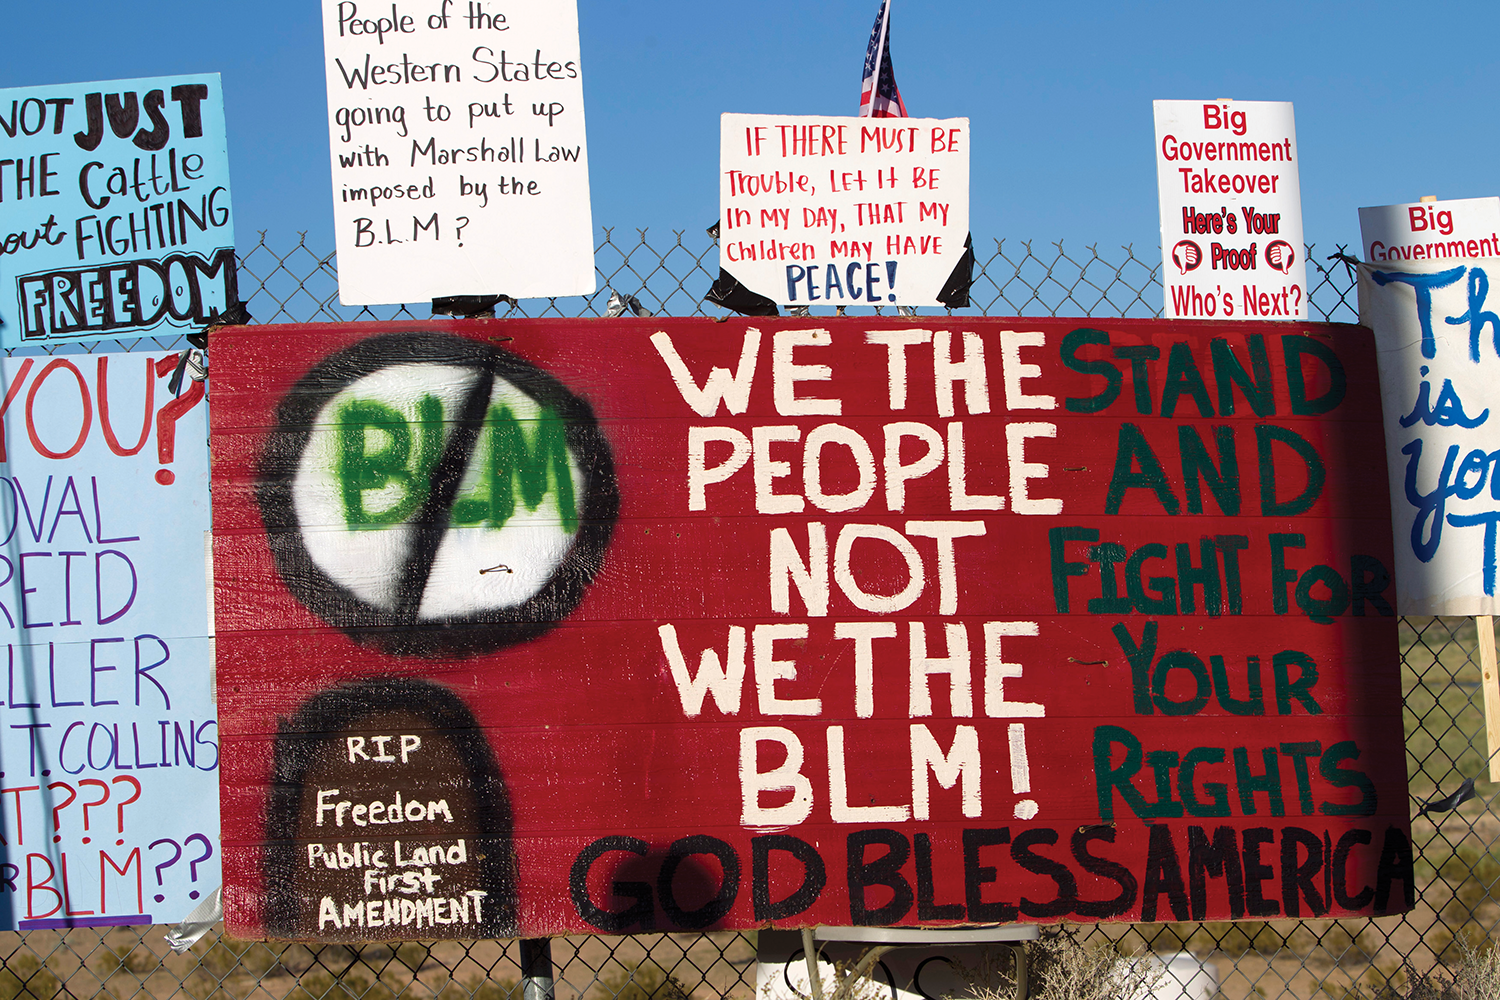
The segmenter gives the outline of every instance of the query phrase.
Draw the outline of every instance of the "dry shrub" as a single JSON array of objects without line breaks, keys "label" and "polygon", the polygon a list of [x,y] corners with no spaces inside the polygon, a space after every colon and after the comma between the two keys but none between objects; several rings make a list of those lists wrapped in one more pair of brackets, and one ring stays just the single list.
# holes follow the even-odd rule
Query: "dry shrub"
[{"label": "dry shrub", "polygon": [[[1110,944],[1097,941],[1082,944],[1071,929],[1061,928],[1049,932],[1029,950],[1028,995],[1032,1000],[1126,1000],[1149,997],[1153,988],[1166,976],[1166,968],[1150,953],[1133,956],[1122,955]],[[1015,1000],[1017,993],[1014,981],[990,975],[976,976],[961,968],[970,980],[970,988],[944,1000]]]},{"label": "dry shrub", "polygon": [[1389,986],[1373,995],[1362,991],[1349,995],[1377,1000],[1500,1000],[1500,950],[1492,946],[1477,950],[1462,943],[1458,962],[1450,970],[1452,978],[1445,978],[1442,974],[1408,971],[1406,987],[1401,991]]}]

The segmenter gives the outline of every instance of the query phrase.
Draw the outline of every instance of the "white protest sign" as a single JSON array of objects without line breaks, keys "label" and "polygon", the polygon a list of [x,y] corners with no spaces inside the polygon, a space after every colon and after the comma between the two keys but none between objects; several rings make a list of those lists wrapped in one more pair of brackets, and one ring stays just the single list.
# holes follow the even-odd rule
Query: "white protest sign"
[{"label": "white protest sign", "polygon": [[1295,123],[1291,102],[1211,101],[1154,101],[1166,318],[1307,319],[1307,293]]},{"label": "white protest sign", "polygon": [[1403,268],[1408,262],[1454,258],[1483,258],[1500,257],[1500,197],[1423,202],[1363,208],[1359,211],[1364,260]]},{"label": "white protest sign", "polygon": [[724,114],[721,119],[720,266],[748,288],[782,305],[939,305],[937,296],[964,255],[969,226],[969,119],[866,118]]},{"label": "white protest sign", "polygon": [[333,191],[341,302],[350,305],[414,302],[447,295],[504,293],[516,297],[588,294],[595,288],[582,83],[576,0],[545,0],[518,6],[479,0],[399,0],[395,3],[322,0]]},{"label": "white protest sign", "polygon": [[1491,271],[1500,276],[1500,257],[1477,260],[1403,263],[1401,270],[1365,264],[1359,268],[1360,322],[1374,330],[1377,346],[1395,542],[1398,613],[1405,615],[1493,615],[1500,611],[1496,596],[1496,544],[1500,510],[1500,393],[1500,302],[1488,301]]}]

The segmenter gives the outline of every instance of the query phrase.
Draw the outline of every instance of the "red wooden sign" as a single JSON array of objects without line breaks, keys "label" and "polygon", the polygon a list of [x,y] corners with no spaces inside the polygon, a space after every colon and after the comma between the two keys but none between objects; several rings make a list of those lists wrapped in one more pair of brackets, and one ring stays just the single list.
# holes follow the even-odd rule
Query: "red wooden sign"
[{"label": "red wooden sign", "polygon": [[215,333],[212,392],[217,640],[227,921],[233,934],[336,940],[495,936],[768,926],[1343,916],[1404,911],[1413,900],[1387,498],[1373,343],[1363,328],[1329,325],[930,318],[525,320],[240,328]]}]

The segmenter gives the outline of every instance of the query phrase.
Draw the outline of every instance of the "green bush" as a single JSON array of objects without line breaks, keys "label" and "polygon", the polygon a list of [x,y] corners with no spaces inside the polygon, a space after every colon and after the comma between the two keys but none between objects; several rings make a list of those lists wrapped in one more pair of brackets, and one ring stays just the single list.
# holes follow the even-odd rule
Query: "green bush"
[{"label": "green bush", "polygon": [[461,984],[451,980],[434,995],[434,1000],[521,1000],[522,989],[519,983],[513,980],[491,980],[479,978],[472,978]]},{"label": "green bush", "polygon": [[5,959],[0,969],[0,1000],[52,1000],[59,995],[61,985],[58,978],[34,955],[22,954]]},{"label": "green bush", "polygon": [[690,993],[675,977],[668,974],[657,964],[649,962],[629,966],[600,978],[594,1000],[688,1000]]}]

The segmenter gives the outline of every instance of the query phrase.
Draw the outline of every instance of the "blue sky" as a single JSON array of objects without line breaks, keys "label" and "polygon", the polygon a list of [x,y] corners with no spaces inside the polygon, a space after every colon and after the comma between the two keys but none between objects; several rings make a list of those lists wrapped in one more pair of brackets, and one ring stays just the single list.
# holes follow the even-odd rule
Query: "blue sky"
[{"label": "blue sky", "polygon": [[[976,237],[1136,246],[1153,254],[1158,238],[1151,101],[1156,98],[1290,100],[1296,105],[1306,237],[1321,247],[1357,240],[1357,207],[1437,197],[1472,197],[1499,194],[1500,132],[1492,125],[1500,72],[1493,52],[1500,4],[1282,1],[1237,4],[1093,2],[1057,4],[894,0],[893,52],[898,83],[913,115],[973,119],[971,224]],[[579,0],[595,226],[700,230],[716,217],[719,113],[854,114],[862,56],[878,0],[759,0],[753,3],[620,0]],[[264,228],[275,245],[289,245],[305,229],[311,247],[333,249],[320,25],[316,0],[261,0],[255,3],[148,0],[44,4],[7,2],[5,59],[0,60],[0,88],[217,70],[224,78],[237,229],[242,247]],[[395,0],[403,13],[424,13],[436,0]]]}]

